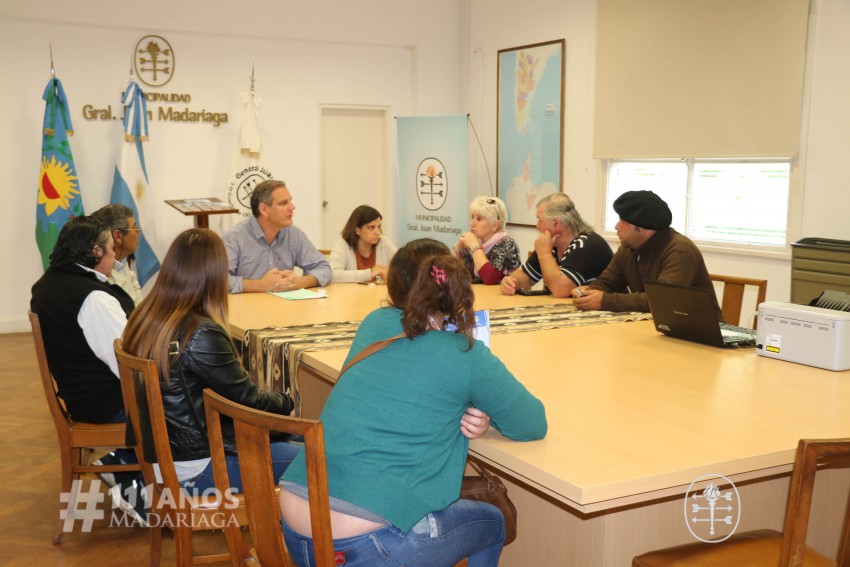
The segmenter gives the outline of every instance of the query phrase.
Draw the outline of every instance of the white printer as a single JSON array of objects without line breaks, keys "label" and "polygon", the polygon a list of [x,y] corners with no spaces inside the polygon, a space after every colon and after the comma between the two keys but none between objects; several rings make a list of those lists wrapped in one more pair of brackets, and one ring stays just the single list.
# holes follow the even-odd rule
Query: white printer
[{"label": "white printer", "polygon": [[758,321],[756,350],[759,355],[836,371],[850,370],[850,312],[782,302],[771,301],[760,304],[758,311]]}]

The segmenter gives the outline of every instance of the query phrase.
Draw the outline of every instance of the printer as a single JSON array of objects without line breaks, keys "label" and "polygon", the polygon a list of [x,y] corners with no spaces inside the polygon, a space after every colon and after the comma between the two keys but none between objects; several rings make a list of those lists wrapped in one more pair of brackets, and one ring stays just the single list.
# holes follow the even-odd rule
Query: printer
[{"label": "printer", "polygon": [[759,304],[756,347],[756,352],[762,356],[808,365],[835,371],[850,370],[850,312],[783,302],[770,301]]}]

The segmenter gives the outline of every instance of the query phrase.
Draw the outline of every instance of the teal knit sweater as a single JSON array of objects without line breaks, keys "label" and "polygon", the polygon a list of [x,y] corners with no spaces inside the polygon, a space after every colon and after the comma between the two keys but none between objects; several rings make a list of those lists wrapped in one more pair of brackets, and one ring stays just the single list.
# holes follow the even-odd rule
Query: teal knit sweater
[{"label": "teal knit sweater", "polygon": [[[412,340],[403,338],[351,367],[334,388],[321,414],[325,429],[326,452],[330,495],[374,512],[405,532],[430,512],[441,510],[458,499],[469,441],[460,433],[460,421],[468,406],[473,405],[490,415],[493,425],[506,437],[520,441],[540,439],[546,435],[547,425],[543,404],[521,385],[500,361],[478,340],[468,352],[465,336],[443,331],[430,331]],[[370,344],[401,332],[401,311],[394,308],[380,308],[368,315],[360,325],[347,359]],[[307,486],[303,449],[283,475],[282,479]]]}]

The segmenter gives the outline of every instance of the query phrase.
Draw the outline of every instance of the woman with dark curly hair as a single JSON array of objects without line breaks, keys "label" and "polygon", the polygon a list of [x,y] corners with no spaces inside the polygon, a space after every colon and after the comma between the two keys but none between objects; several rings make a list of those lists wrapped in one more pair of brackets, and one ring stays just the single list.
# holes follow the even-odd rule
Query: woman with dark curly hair
[{"label": "woman with dark curly hair", "polygon": [[[335,385],[321,415],[325,430],[328,482],[335,549],[349,567],[384,565],[450,566],[467,557],[469,567],[497,566],[505,535],[504,519],[499,509],[487,503],[458,499],[470,435],[458,424],[470,405],[485,411],[506,437],[517,440],[536,440],[546,435],[547,425],[543,404],[524,388],[484,344],[472,338],[474,318],[471,277],[461,261],[451,255],[430,255],[421,260],[409,290],[404,279],[394,277],[394,271],[422,249],[411,242],[398,251],[390,265],[388,284],[391,305],[374,311],[362,321],[347,358],[351,359],[371,343],[398,336],[394,342],[350,367]],[[303,450],[282,477],[281,503],[284,538],[293,560],[300,566],[314,565]]]}]

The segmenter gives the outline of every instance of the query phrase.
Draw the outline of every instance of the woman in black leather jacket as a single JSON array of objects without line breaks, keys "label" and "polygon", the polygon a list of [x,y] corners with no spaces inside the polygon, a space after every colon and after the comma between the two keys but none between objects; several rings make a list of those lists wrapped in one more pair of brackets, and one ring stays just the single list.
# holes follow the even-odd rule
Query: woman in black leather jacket
[{"label": "woman in black leather jacket", "polygon": [[[166,254],[157,280],[147,298],[139,304],[128,321],[123,338],[124,348],[130,353],[156,361],[162,378],[161,389],[170,443],[179,480],[186,490],[199,494],[214,488],[202,391],[209,387],[226,398],[253,408],[279,414],[292,414],[292,399],[284,393],[260,390],[251,380],[242,365],[227,331],[227,284],[228,264],[225,248],[219,236],[207,229],[189,229],[178,235]],[[235,448],[233,425],[228,419],[222,425],[231,486],[241,492],[242,485]],[[272,442],[273,473],[279,479],[299,447],[284,442]],[[149,425],[144,419],[142,425],[147,458],[155,459]]]}]

